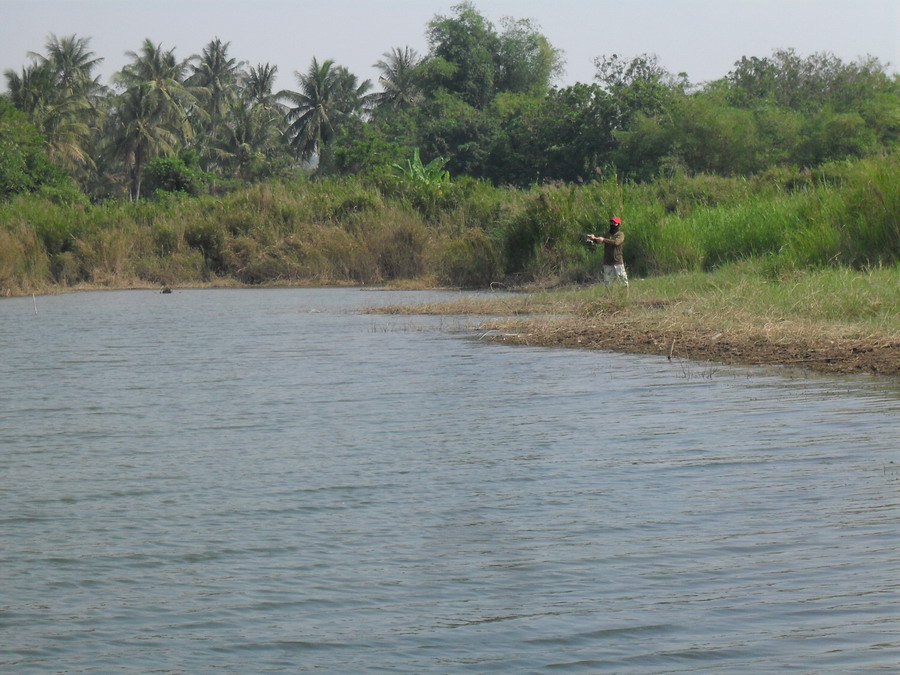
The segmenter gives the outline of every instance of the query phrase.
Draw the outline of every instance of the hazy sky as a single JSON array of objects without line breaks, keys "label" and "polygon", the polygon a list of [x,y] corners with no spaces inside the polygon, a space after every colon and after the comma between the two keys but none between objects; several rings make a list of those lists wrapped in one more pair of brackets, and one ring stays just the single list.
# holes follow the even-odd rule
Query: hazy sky
[{"label": "hazy sky", "polygon": [[[307,71],[312,58],[335,60],[362,79],[378,80],[373,64],[392,48],[410,46],[425,55],[427,23],[437,15],[450,16],[457,0],[81,0],[0,0],[0,71],[20,70],[29,62],[28,51],[43,53],[48,35],[90,37],[92,52],[105,59],[100,71],[102,82],[129,62],[125,51],[139,51],[145,37],[184,58],[197,53],[215,36],[230,43],[230,56],[254,65],[267,62],[278,66],[277,88],[296,88],[295,70]],[[629,58],[646,53],[658,55],[661,65],[674,74],[685,72],[694,84],[724,77],[741,56],[770,57],[774,49],[795,48],[802,57],[827,50],[847,62],[869,54],[891,65],[891,72],[900,70],[900,0],[477,0],[474,7],[499,28],[500,18],[533,19],[553,45],[564,52],[566,71],[559,85],[593,81],[595,57],[614,54]]]}]

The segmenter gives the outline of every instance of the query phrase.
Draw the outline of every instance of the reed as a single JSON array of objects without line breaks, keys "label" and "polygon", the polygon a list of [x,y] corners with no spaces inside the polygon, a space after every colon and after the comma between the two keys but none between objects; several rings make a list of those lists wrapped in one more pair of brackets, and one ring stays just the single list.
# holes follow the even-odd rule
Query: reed
[{"label": "reed", "polygon": [[316,284],[347,283],[434,283],[472,287],[498,282],[516,286],[591,284],[601,278],[601,252],[585,244],[583,234],[604,232],[611,214],[624,218],[625,260],[633,278],[712,271],[748,260],[769,280],[789,279],[798,271],[837,268],[894,270],[900,255],[900,196],[898,156],[888,155],[857,161],[828,164],[814,171],[772,170],[752,180],[675,174],[651,184],[622,183],[614,175],[583,185],[541,185],[525,190],[497,187],[467,178],[426,188],[440,191],[439,203],[417,204],[409,189],[384,175],[369,181],[357,178],[295,181],[251,186],[219,197],[171,198],[133,203],[65,204],[36,197],[22,197],[0,205],[0,282],[9,294],[88,283],[119,284],[279,283]]},{"label": "reed", "polygon": [[0,297],[12,295],[20,295],[37,290],[43,290],[50,282],[50,272],[46,255],[33,229],[29,228],[25,222],[17,221],[0,229]]}]

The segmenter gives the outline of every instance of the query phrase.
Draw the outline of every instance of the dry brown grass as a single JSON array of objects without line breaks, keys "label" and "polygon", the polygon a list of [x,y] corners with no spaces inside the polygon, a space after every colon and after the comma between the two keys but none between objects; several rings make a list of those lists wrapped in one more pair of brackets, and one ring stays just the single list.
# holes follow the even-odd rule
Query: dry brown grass
[{"label": "dry brown grass", "polygon": [[634,284],[630,289],[597,287],[525,294],[488,294],[421,306],[388,307],[372,311],[399,314],[462,314],[493,317],[478,324],[483,338],[518,344],[569,347],[655,354],[736,364],[785,364],[822,372],[900,375],[900,318],[891,307],[896,307],[896,273],[826,273],[788,285],[751,277],[702,277]]}]

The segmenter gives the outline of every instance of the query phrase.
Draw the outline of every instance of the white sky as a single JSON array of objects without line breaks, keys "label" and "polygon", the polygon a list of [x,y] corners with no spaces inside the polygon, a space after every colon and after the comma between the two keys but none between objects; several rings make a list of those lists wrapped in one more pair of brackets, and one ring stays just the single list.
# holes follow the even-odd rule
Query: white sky
[{"label": "white sky", "polygon": [[[372,65],[392,48],[410,46],[425,55],[427,23],[437,15],[451,16],[455,0],[0,0],[0,73],[10,69],[19,72],[29,62],[28,51],[43,53],[48,35],[90,37],[90,49],[104,61],[99,72],[102,83],[128,62],[125,51],[139,51],[145,37],[184,58],[199,53],[215,36],[230,44],[229,55],[250,65],[268,62],[279,67],[276,88],[297,88],[294,70],[307,71],[312,58],[334,60],[361,78],[377,82],[378,71]],[[646,53],[658,55],[661,65],[675,75],[684,71],[695,85],[725,76],[742,56],[770,57],[774,49],[794,48],[802,57],[827,50],[848,63],[866,55],[877,57],[895,73],[900,69],[900,0],[474,0],[475,8],[499,29],[502,16],[534,20],[553,45],[564,52],[566,71],[559,85],[594,81],[594,57],[615,54],[628,58]],[[2,78],[0,92],[7,87]]]}]

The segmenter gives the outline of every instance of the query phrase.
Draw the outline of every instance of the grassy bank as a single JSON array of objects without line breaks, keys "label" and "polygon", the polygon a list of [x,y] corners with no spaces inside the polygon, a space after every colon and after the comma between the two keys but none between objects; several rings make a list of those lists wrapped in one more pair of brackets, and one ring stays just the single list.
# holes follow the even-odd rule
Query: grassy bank
[{"label": "grassy bank", "polygon": [[[0,296],[64,291],[68,289],[179,286],[388,284],[403,287],[445,286],[483,288],[560,289],[489,299],[490,305],[435,309],[499,316],[483,328],[488,337],[519,342],[647,352],[739,363],[790,363],[825,371],[900,374],[900,188],[896,155],[828,165],[815,172],[784,169],[751,179],[672,175],[650,184],[624,184],[613,178],[583,185],[547,185],[525,190],[504,189],[469,180],[437,185],[411,183],[389,176],[371,180],[311,181],[257,185],[216,198],[169,198],[130,204],[69,204],[33,197],[0,204]],[[602,232],[611,213],[623,215],[626,262],[633,282],[629,290],[600,287],[601,255],[584,244],[584,232]]]},{"label": "grassy bank", "polygon": [[788,278],[798,270],[841,267],[865,269],[894,265],[900,258],[900,194],[898,157],[891,156],[827,165],[814,172],[784,169],[750,179],[673,175],[649,184],[624,184],[612,178],[579,186],[551,185],[522,190],[499,188],[467,179],[440,185],[419,184],[394,177],[260,184],[219,197],[183,198],[173,194],[161,200],[124,204],[69,204],[27,196],[0,205],[0,294],[7,295],[92,287],[294,284],[299,285],[408,283],[470,287],[570,284],[590,283],[600,277],[600,255],[583,244],[584,232],[602,232],[611,213],[624,217],[626,263],[634,277],[713,270],[739,260],[761,260],[769,278]]},{"label": "grassy bank", "polygon": [[866,373],[900,376],[900,266],[857,271],[844,268],[801,272],[776,280],[768,272],[768,261],[747,261],[725,265],[712,272],[692,272],[648,278],[632,283],[629,289],[599,286],[523,294],[486,296],[453,303],[414,308],[388,308],[379,311],[471,314],[497,317],[482,321],[477,328],[484,338],[522,344],[571,347],[657,354],[661,356],[738,364],[777,364],[830,373]]}]

